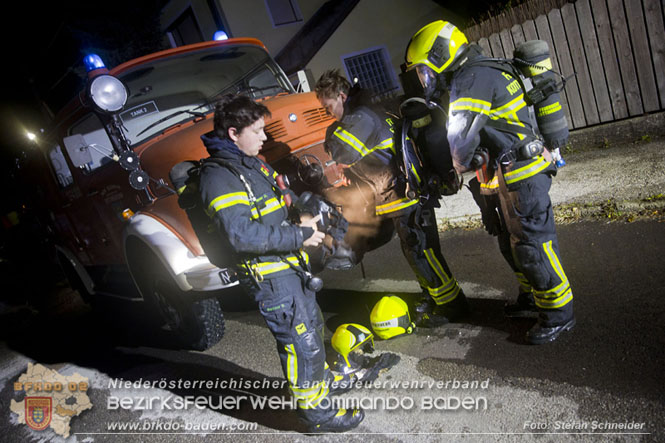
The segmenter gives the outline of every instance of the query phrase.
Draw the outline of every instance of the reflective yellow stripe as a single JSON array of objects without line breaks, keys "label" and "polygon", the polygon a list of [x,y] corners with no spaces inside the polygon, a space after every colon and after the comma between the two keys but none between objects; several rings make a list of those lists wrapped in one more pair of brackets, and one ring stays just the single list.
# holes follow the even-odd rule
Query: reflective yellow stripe
[{"label": "reflective yellow stripe", "polygon": [[465,110],[479,113],[480,114],[489,115],[491,107],[491,103],[486,101],[465,97],[456,100],[450,104],[450,108],[449,113],[456,111],[465,111]]},{"label": "reflective yellow stripe", "polygon": [[287,353],[287,378],[291,386],[297,386],[298,372],[297,355],[293,344],[285,345],[285,349]]},{"label": "reflective yellow stripe", "polygon": [[548,70],[552,70],[552,63],[550,58],[548,58],[534,64],[536,66],[528,66],[525,68],[521,67],[522,71],[526,71],[526,76],[532,77],[547,72]]},{"label": "reflective yellow stripe", "polygon": [[515,182],[526,179],[535,175],[548,167],[550,163],[546,161],[541,154],[537,159],[531,162],[525,166],[513,171],[508,172],[503,175],[507,184],[515,183]]},{"label": "reflective yellow stripe", "polygon": [[437,304],[440,305],[447,303],[455,299],[460,292],[460,288],[456,280],[447,274],[441,264],[436,257],[431,248],[429,248],[423,251],[432,269],[442,282],[442,286],[435,288],[428,288],[428,291]]},{"label": "reflective yellow stripe", "polygon": [[414,164],[411,164],[411,169],[413,173],[416,178],[418,183],[421,183],[421,179],[418,174],[415,168]]},{"label": "reflective yellow stripe", "polygon": [[382,150],[388,148],[390,149],[393,154],[395,154],[394,143],[392,137],[381,142],[370,150],[369,151],[370,153],[377,149]]},{"label": "reflective yellow stripe", "polygon": [[[518,117],[517,112],[526,106],[523,93],[521,94],[514,99],[504,105],[490,111],[489,117],[496,120],[500,118],[505,119],[510,124],[522,127],[525,127]],[[525,138],[525,134],[517,133],[518,138],[521,140]]]},{"label": "reflective yellow stripe", "polygon": [[567,277],[564,272],[557,255],[552,247],[552,240],[542,244],[544,251],[548,257],[551,266],[559,277],[562,282],[555,287],[545,291],[534,291],[535,300],[537,306],[546,309],[553,309],[562,307],[571,301],[573,296]]},{"label": "reflective yellow stripe", "polygon": [[480,183],[480,187],[483,188],[490,189],[494,189],[499,187],[498,176],[494,176],[488,183]]},{"label": "reflective yellow stripe", "polygon": [[543,116],[552,114],[561,110],[562,108],[560,102],[556,102],[552,104],[538,109],[538,114],[537,112],[538,117],[542,117]]},{"label": "reflective yellow stripe", "polygon": [[334,135],[357,151],[362,157],[366,156],[369,152],[365,145],[352,134],[345,130],[339,127],[334,131]]},{"label": "reflective yellow stripe", "polygon": [[[262,262],[251,264],[250,267],[253,270],[263,276],[291,268],[291,267],[287,262],[283,261],[276,262]],[[294,265],[299,266],[300,262],[297,256],[292,255],[285,258],[290,263]],[[301,254],[305,263],[309,263],[309,259],[308,254],[303,251],[302,250]],[[238,266],[246,270],[247,266],[243,264],[239,264]]]},{"label": "reflective yellow stripe", "polygon": [[221,195],[211,201],[207,210],[216,212],[222,209],[239,204],[243,204],[249,206],[249,198],[246,192],[235,192],[237,193],[232,193]]},{"label": "reflective yellow stripe", "polygon": [[408,207],[414,204],[418,204],[418,200],[411,200],[406,197],[383,205],[376,206],[376,215],[381,215],[390,213],[395,212]]},{"label": "reflective yellow stripe", "polygon": [[187,186],[188,185],[185,185],[181,187],[176,190],[176,191],[178,195],[182,194],[182,191],[183,193]]},{"label": "reflective yellow stripe", "polygon": [[533,290],[532,286],[522,272],[515,272],[518,282],[520,286],[520,291],[523,292],[532,292]]},{"label": "reflective yellow stripe", "polygon": [[269,214],[286,206],[282,199],[278,200],[277,198],[272,198],[268,200],[267,200],[265,204],[266,206],[260,210],[261,215],[263,216]]}]

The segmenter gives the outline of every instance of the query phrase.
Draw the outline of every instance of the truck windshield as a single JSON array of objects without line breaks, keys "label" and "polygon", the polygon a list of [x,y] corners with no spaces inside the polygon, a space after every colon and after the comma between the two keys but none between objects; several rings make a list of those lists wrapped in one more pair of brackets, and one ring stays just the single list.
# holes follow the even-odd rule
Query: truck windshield
[{"label": "truck windshield", "polygon": [[134,146],[160,133],[166,129],[190,119],[202,116],[214,110],[215,101],[228,93],[239,93],[257,99],[282,93],[291,93],[295,91],[281,69],[262,48],[246,45],[228,47],[220,46],[208,48],[153,61],[136,67],[117,76],[128,86],[130,96],[124,110],[120,115],[128,141]]}]

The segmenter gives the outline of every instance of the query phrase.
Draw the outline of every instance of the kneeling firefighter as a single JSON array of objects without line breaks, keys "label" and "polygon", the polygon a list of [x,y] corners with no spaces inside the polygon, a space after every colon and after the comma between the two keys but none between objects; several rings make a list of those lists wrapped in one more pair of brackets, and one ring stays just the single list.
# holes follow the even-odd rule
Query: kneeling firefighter
[{"label": "kneeling firefighter", "polygon": [[403,254],[414,272],[426,298],[417,308],[420,312],[419,326],[434,327],[460,318],[467,314],[469,309],[465,296],[449,268],[441,252],[434,211],[424,207],[416,190],[419,179],[418,161],[406,161],[413,168],[400,172],[402,157],[412,155],[405,149],[398,153],[395,146],[393,120],[385,111],[370,103],[366,93],[357,85],[353,85],[336,70],[324,72],[316,84],[315,91],[321,104],[337,121],[328,128],[325,143],[326,149],[337,163],[348,166],[354,176],[367,183],[373,191],[376,217],[391,219],[400,239]]},{"label": "kneeling firefighter", "polygon": [[316,282],[309,272],[308,257],[301,247],[320,245],[324,237],[323,232],[317,230],[318,216],[297,224],[290,223],[284,194],[276,182],[276,172],[257,157],[263,143],[267,138],[264,132],[264,117],[270,114],[266,107],[243,96],[225,96],[217,107],[214,117],[214,131],[201,137],[213,161],[205,161],[200,174],[200,188],[201,198],[218,232],[228,254],[232,256],[239,272],[240,285],[258,304],[260,312],[276,341],[283,371],[298,406],[299,412],[311,432],[338,432],[354,428],[364,419],[364,412],[360,409],[334,409],[327,397],[332,393],[329,384],[333,377],[326,363],[323,335],[324,326],[322,314],[315,298]]},{"label": "kneeling firefighter", "polygon": [[[406,50],[406,68],[416,70],[427,96],[431,97],[437,89],[447,89],[449,94],[448,139],[455,168],[460,174],[483,166],[480,183],[477,179],[471,180],[469,187],[481,209],[482,218],[488,232],[497,236],[501,252],[517,276],[521,288],[517,304],[506,307],[506,315],[523,316],[538,313],[538,323],[525,335],[528,343],[539,344],[554,340],[563,332],[574,327],[572,292],[559,258],[559,250],[549,192],[552,177],[557,172],[548,151],[544,149],[535,119],[530,113],[530,105],[551,97],[557,90],[550,81],[544,81],[542,86],[527,94],[519,72],[513,65],[484,57],[477,45],[470,45],[462,32],[452,24],[444,21],[437,21],[424,27],[413,36]],[[542,113],[552,119],[561,106],[553,103]],[[552,125],[567,136],[567,127]]]}]

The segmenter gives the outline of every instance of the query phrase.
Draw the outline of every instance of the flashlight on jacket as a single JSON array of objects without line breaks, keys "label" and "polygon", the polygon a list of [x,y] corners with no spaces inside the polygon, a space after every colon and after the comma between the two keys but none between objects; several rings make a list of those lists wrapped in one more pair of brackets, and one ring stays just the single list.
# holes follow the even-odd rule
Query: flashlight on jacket
[{"label": "flashlight on jacket", "polygon": [[276,176],[275,180],[279,188],[282,192],[286,206],[290,207],[292,203],[292,199],[288,191],[290,184],[288,178],[285,174],[281,174]]}]

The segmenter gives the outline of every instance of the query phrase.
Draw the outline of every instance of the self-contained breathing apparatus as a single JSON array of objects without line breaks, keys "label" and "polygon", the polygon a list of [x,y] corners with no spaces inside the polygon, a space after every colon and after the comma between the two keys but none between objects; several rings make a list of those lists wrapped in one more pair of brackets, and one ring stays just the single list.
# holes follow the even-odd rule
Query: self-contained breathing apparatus
[{"label": "self-contained breathing apparatus", "polygon": [[[206,255],[211,263],[220,268],[234,270],[238,264],[231,253],[232,247],[226,238],[218,233],[216,227],[206,212],[199,190],[200,175],[202,169],[206,163],[216,163],[228,169],[240,179],[252,205],[256,203],[256,199],[249,184],[242,174],[230,162],[216,158],[207,158],[199,161],[184,161],[177,164],[171,169],[169,176],[179,195],[178,204],[185,211]],[[320,215],[321,218],[316,228],[335,238],[344,238],[348,224],[340,212],[334,205],[322,198],[308,192],[292,203],[291,196],[288,192],[289,183],[286,176],[278,175],[275,180],[275,187],[283,194],[286,205],[293,211],[291,217],[295,219],[301,214]],[[283,260],[304,279],[305,285],[310,291],[317,292],[323,288],[323,280],[311,274],[301,254],[297,253],[300,269],[288,260]],[[263,278],[251,272],[249,263],[246,259],[244,264],[249,271],[248,275],[258,285]],[[257,212],[260,218],[260,212],[257,207]],[[237,270],[232,272],[237,275]]]},{"label": "self-contained breathing apparatus", "polygon": [[[487,125],[502,131],[527,135],[527,139],[513,147],[507,155],[514,156],[513,160],[522,160],[534,157],[543,153],[545,146],[552,153],[555,161],[560,159],[559,150],[567,144],[569,135],[568,125],[561,104],[561,98],[559,93],[563,90],[568,79],[553,70],[548,46],[546,42],[539,40],[533,40],[521,44],[514,50],[514,59],[489,58],[467,61],[472,66],[484,66],[500,70],[509,74],[517,81],[524,92],[525,100],[529,106],[533,106],[533,111],[539,133],[526,132],[515,126],[500,120],[491,119],[487,121]],[[481,149],[474,154],[472,167],[477,170],[487,163],[488,155]]]},{"label": "self-contained breathing apparatus", "polygon": [[[462,177],[458,175],[454,168],[447,138],[446,122],[447,116],[445,111],[440,105],[423,98],[423,89],[414,71],[406,71],[403,65],[403,71],[400,77],[407,98],[399,106],[399,118],[395,124],[395,142],[396,152],[401,159],[400,170],[407,185],[407,197],[412,198],[420,197],[421,205],[425,210],[440,206],[439,199],[443,196],[452,195],[458,192],[462,184]],[[417,175],[420,170],[422,176]]]}]

